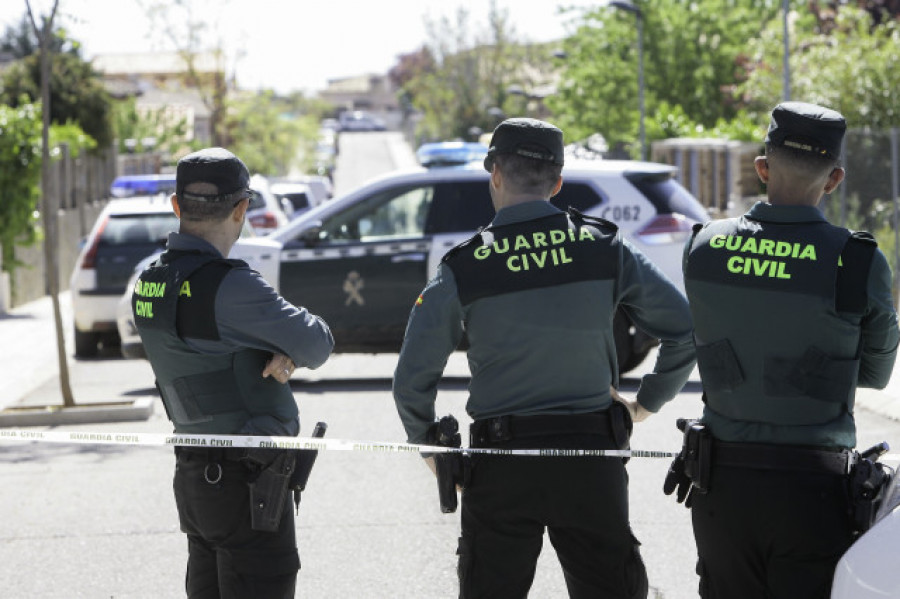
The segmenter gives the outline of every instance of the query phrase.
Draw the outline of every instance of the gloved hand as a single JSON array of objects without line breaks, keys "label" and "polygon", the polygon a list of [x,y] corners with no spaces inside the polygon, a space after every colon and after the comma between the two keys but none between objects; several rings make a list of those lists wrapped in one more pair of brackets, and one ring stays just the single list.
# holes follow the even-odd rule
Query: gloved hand
[{"label": "gloved hand", "polygon": [[677,488],[676,499],[678,503],[684,503],[686,508],[690,508],[692,504],[692,483],[684,471],[684,461],[682,455],[678,454],[674,459],[670,466],[664,482],[663,491],[666,495],[671,495]]}]

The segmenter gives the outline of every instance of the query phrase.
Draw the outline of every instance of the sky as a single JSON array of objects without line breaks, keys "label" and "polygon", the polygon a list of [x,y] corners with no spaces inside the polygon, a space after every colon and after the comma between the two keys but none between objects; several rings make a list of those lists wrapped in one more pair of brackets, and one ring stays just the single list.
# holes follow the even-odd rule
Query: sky
[{"label": "sky", "polygon": [[[325,87],[328,80],[369,73],[385,73],[396,63],[398,55],[414,51],[426,43],[425,19],[436,20],[442,16],[454,17],[460,6],[468,11],[470,24],[477,29],[486,27],[489,7],[488,0],[189,0],[197,14],[209,13],[207,30],[217,32],[229,57],[229,70],[236,73],[238,86],[245,89],[273,89],[281,93],[300,90],[310,93]],[[59,0],[57,22],[68,30],[71,37],[82,43],[84,57],[89,59],[98,54],[171,50],[158,30],[154,34],[144,6],[152,4],[171,4],[174,0]],[[496,0],[498,8],[508,10],[509,19],[520,41],[543,42],[562,38],[570,28],[572,17],[558,14],[558,6],[592,6],[605,4],[604,0]],[[1,0],[0,5],[0,31],[17,24],[26,11],[26,0]],[[46,15],[52,6],[52,0],[31,0],[32,10]]]}]

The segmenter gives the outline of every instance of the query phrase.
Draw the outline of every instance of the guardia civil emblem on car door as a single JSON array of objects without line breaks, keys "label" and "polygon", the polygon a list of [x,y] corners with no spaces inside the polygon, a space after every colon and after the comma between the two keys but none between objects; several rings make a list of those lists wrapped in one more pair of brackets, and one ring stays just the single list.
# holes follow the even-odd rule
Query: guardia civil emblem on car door
[{"label": "guardia civil emblem on car door", "polygon": [[360,292],[360,291],[365,285],[364,280],[357,271],[351,271],[348,274],[343,284],[343,290],[347,295],[345,302],[346,307],[354,303],[362,306],[366,303]]}]

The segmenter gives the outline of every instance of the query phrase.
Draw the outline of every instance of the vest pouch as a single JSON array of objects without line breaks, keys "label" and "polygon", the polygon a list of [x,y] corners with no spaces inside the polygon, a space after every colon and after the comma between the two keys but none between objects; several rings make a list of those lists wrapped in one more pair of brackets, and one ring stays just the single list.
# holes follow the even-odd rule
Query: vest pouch
[{"label": "vest pouch", "polygon": [[176,424],[187,425],[213,421],[214,415],[244,410],[244,406],[233,370],[229,369],[186,376],[175,380],[169,385],[163,385],[163,396],[167,410]]},{"label": "vest pouch", "polygon": [[797,388],[802,390],[803,394],[818,400],[839,403],[846,403],[850,397],[852,390],[852,381],[857,380],[858,360],[841,360],[833,359],[817,348],[809,348],[795,365],[788,377],[790,384]]},{"label": "vest pouch", "polygon": [[701,345],[696,345],[697,360],[703,386],[707,390],[729,392],[738,387],[745,379],[739,362],[728,339],[723,339],[712,343]]}]

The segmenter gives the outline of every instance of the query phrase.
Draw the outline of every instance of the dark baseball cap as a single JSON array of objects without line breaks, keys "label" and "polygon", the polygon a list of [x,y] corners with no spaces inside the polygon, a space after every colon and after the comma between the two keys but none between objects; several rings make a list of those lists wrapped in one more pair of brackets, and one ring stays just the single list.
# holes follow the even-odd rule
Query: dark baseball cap
[{"label": "dark baseball cap", "polygon": [[[250,174],[245,164],[231,152],[223,148],[213,146],[190,154],[178,161],[176,169],[176,195],[180,198],[192,200],[213,202],[222,201],[236,201],[243,196],[250,197],[250,209],[264,207],[264,202],[260,196],[249,189]],[[185,188],[192,183],[207,183],[216,186],[216,193],[212,194],[185,193]]]},{"label": "dark baseball cap", "polygon": [[778,147],[786,147],[836,160],[840,157],[842,140],[846,129],[846,121],[840,113],[818,105],[801,102],[785,102],[778,105],[773,109],[765,143]]},{"label": "dark baseball cap", "polygon": [[488,153],[484,160],[484,168],[491,173],[495,157],[500,154],[513,154],[562,166],[564,161],[563,133],[559,128],[547,122],[530,118],[509,118],[500,123],[493,132]]}]

